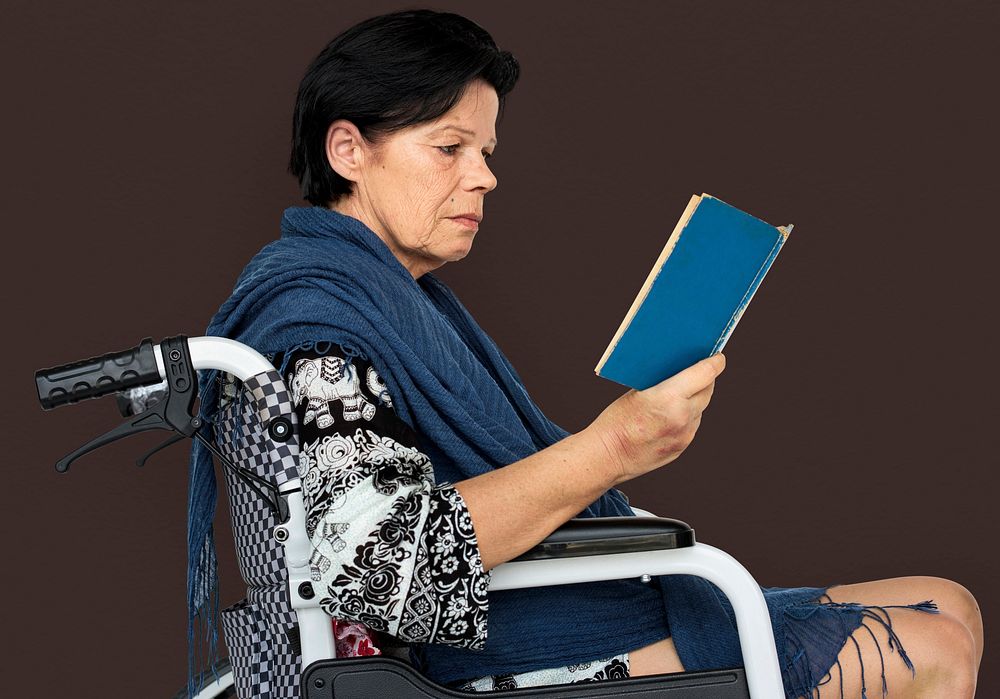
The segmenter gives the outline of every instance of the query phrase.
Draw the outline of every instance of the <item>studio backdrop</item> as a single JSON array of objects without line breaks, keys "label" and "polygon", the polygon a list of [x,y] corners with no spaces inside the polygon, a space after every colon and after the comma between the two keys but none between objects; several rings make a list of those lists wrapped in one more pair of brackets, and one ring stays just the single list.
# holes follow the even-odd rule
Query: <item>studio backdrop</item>
[{"label": "studio backdrop", "polygon": [[[522,77],[506,104],[492,166],[500,184],[486,199],[486,217],[468,257],[437,270],[506,353],[547,415],[570,432],[585,428],[625,387],[594,376],[595,368],[691,195],[706,192],[776,225],[794,223],[794,231],[725,349],[728,362],[693,444],[676,462],[622,486],[636,506],[691,523],[700,540],[732,553],[766,586],[830,585],[910,575],[946,576],[970,588],[982,605],[987,635],[979,695],[1000,693],[993,595],[998,592],[997,455],[996,193],[997,187],[996,6],[989,3],[840,2],[617,2],[433,3],[479,22],[521,62]],[[111,399],[43,413],[34,394],[34,370],[179,334],[200,335],[248,259],[275,236],[283,208],[304,204],[287,169],[295,92],[308,63],[339,32],[366,17],[413,5],[394,2],[33,3],[5,2],[0,53],[3,91],[4,357],[10,381],[3,407],[6,453],[4,527],[8,540],[4,593],[6,696],[169,696],[184,683],[186,658],[185,533],[187,446],[171,447],[137,470],[133,459],[164,436],[140,435],[83,458],[64,476],[53,471],[55,460],[121,420]],[[216,519],[224,606],[243,596],[224,505]]]}]

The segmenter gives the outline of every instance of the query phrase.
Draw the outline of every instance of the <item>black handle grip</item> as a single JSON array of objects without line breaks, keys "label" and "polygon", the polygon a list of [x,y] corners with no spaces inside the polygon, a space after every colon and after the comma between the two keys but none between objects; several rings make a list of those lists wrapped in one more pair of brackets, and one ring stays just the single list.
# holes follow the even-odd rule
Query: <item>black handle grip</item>
[{"label": "black handle grip", "polygon": [[35,378],[39,400],[43,409],[48,410],[59,406],[126,390],[133,387],[160,383],[162,379],[157,368],[152,339],[145,338],[134,348],[60,366],[36,371]]}]

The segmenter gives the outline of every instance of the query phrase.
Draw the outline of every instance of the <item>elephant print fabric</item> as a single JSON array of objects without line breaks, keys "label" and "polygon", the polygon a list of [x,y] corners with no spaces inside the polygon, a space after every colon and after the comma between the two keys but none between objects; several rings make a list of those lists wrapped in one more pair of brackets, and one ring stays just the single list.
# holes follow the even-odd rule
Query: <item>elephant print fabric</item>
[{"label": "elephant print fabric", "polygon": [[[315,420],[317,428],[324,429],[334,424],[330,403],[340,401],[344,420],[353,421],[362,418],[370,422],[374,416],[377,408],[362,394],[356,366],[337,355],[311,359],[301,359],[296,362],[290,388],[294,405],[298,405],[304,400],[308,401],[303,424],[308,424]],[[369,367],[368,385],[371,389],[373,379],[377,382],[378,378],[373,369]]]}]

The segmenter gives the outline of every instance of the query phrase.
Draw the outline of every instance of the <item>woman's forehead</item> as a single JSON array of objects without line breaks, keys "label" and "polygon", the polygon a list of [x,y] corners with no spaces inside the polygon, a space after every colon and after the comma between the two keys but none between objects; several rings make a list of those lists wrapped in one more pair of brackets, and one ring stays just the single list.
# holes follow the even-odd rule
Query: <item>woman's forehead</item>
[{"label": "woman's forehead", "polygon": [[477,80],[471,83],[461,97],[449,111],[427,124],[425,132],[428,136],[437,135],[450,129],[474,139],[482,139],[487,144],[496,144],[495,126],[498,114],[499,102],[495,89],[485,81]]}]

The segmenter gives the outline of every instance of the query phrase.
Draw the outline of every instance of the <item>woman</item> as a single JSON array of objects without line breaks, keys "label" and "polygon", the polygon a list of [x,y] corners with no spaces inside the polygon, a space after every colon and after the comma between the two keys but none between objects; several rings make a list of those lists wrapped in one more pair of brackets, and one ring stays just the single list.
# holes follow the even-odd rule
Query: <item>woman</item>
[{"label": "woman", "polygon": [[[385,647],[396,639],[409,643],[409,657],[425,674],[442,683],[473,691],[741,665],[731,608],[713,585],[691,576],[662,576],[648,584],[632,580],[486,594],[491,568],[526,551],[571,517],[632,514],[616,485],[674,461],[693,439],[726,359],[712,356],[647,390],[626,392],[578,434],[568,434],[540,413],[510,363],[432,270],[467,256],[483,218],[485,197],[498,183],[486,162],[497,146],[496,121],[519,73],[517,61],[476,24],[454,14],[412,10],[367,20],[338,36],[313,62],[302,81],[295,110],[291,169],[311,207],[288,209],[282,220],[282,238],[266,246],[248,265],[207,331],[242,341],[269,355],[286,379],[295,403],[315,582],[329,615],[379,632],[361,640]],[[912,577],[827,587],[766,590],[788,697],[811,696],[818,687],[853,698],[881,684],[900,696],[973,697],[982,647],[982,624],[975,601],[963,586],[940,578]],[[213,392],[205,392],[203,415],[219,424]],[[204,528],[193,527],[192,554],[201,557]],[[222,396],[220,414],[235,410]]]}]

